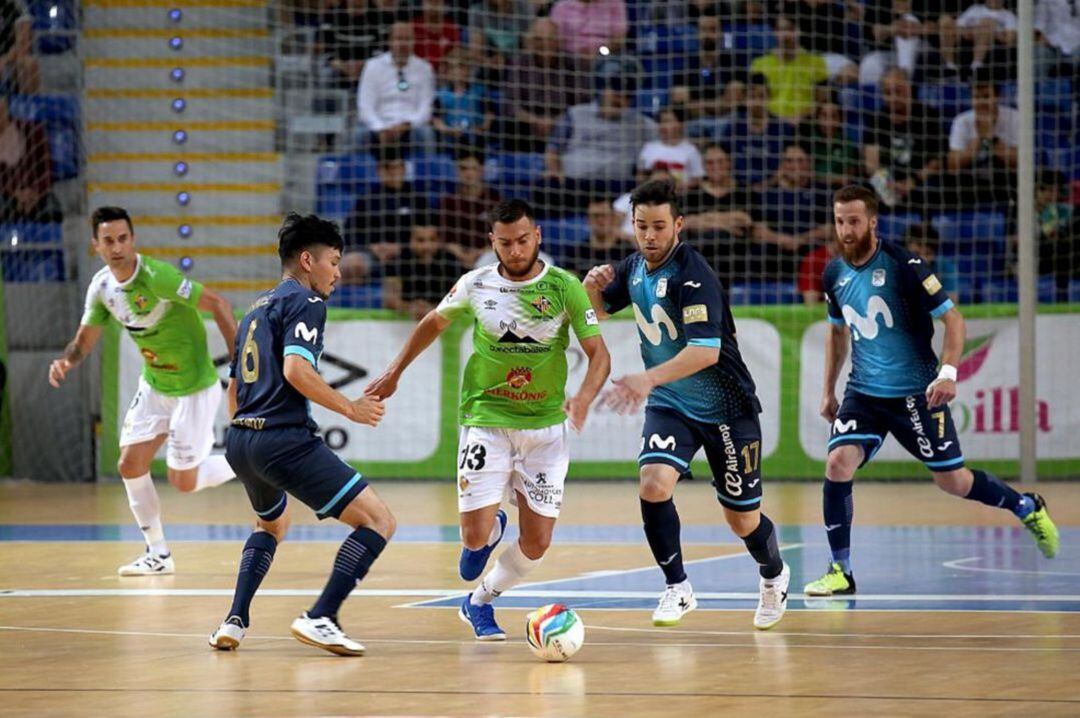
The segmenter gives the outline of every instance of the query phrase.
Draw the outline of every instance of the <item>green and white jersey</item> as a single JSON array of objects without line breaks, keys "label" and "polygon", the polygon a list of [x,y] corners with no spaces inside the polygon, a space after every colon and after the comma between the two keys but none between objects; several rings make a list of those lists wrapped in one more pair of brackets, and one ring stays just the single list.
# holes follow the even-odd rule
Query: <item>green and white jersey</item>
[{"label": "green and white jersey", "polygon": [[566,418],[562,408],[568,371],[566,356],[571,325],[579,340],[600,335],[599,323],[581,282],[572,274],[547,264],[537,277],[521,283],[500,276],[496,262],[463,275],[438,306],[437,311],[446,318],[453,319],[463,314],[471,314],[474,320],[473,353],[467,363],[462,384],[459,418],[460,425],[520,429],[538,429],[561,423]]},{"label": "green and white jersey", "polygon": [[202,285],[192,281],[170,264],[137,254],[136,271],[126,282],[119,282],[107,266],[95,274],[88,288],[82,325],[104,326],[112,315],[128,332],[144,357],[143,376],[152,389],[166,396],[186,396],[202,390],[219,381],[207,345],[205,327],[197,306],[203,290]]}]

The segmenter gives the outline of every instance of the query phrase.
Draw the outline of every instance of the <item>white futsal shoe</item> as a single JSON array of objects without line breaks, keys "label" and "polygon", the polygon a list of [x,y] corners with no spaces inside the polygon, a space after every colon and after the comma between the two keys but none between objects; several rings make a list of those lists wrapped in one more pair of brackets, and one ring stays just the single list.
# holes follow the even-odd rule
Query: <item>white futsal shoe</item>
[{"label": "white futsal shoe", "polygon": [[125,576],[171,575],[175,573],[175,564],[171,554],[160,556],[148,551],[135,560],[118,568],[118,575]]},{"label": "white futsal shoe", "polygon": [[790,577],[790,568],[785,562],[781,573],[773,579],[760,578],[760,593],[759,602],[754,617],[754,627],[759,630],[767,630],[777,624],[782,618],[786,610]]},{"label": "white futsal shoe", "polygon": [[694,596],[692,587],[688,579],[678,584],[667,586],[660,598],[652,617],[653,626],[668,627],[678,625],[684,615],[697,607],[697,602]]},{"label": "white futsal shoe", "polygon": [[211,647],[220,650],[235,650],[246,635],[246,630],[239,616],[229,616],[210,637],[208,642]]},{"label": "white futsal shoe", "polygon": [[312,618],[305,612],[293,621],[290,629],[294,637],[301,642],[343,656],[362,656],[366,650],[364,646],[348,637],[336,622],[328,617]]}]

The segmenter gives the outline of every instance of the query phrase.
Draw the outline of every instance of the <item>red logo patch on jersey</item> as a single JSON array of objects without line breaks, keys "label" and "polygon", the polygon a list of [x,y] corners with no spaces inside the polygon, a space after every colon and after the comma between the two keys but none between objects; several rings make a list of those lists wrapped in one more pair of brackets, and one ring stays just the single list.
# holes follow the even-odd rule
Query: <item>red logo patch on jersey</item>
[{"label": "red logo patch on jersey", "polygon": [[515,389],[520,389],[526,386],[531,382],[532,376],[531,370],[526,367],[518,367],[510,370],[506,377],[506,381],[509,386]]}]

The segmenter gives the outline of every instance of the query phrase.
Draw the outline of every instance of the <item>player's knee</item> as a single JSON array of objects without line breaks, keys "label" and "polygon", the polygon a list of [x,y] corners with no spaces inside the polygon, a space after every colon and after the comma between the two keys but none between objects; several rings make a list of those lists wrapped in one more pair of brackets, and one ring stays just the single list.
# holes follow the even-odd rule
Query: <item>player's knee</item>
[{"label": "player's knee", "polygon": [[725,510],[724,515],[727,522],[732,531],[740,538],[747,536],[755,530],[760,522],[760,511],[744,512]]},{"label": "player's knee", "polygon": [[654,503],[666,501],[671,498],[673,483],[666,479],[662,470],[669,467],[663,466],[648,465],[641,468],[639,495],[643,500]]},{"label": "player's knee", "polygon": [[122,454],[117,466],[118,473],[123,478],[135,478],[144,475],[150,469],[143,462]]},{"label": "player's knee", "polygon": [[470,550],[478,550],[486,546],[489,537],[491,533],[491,527],[485,528],[481,525],[474,523],[470,523],[461,527],[461,535],[464,546]]},{"label": "player's knee", "polygon": [[284,514],[273,521],[268,521],[261,519],[257,519],[257,528],[273,536],[278,543],[282,542],[285,538],[291,524],[291,520],[288,514]]},{"label": "player's knee", "polygon": [[934,472],[932,475],[937,486],[944,491],[954,496],[963,497],[967,496],[971,492],[972,477],[967,469],[964,468],[945,472]]},{"label": "player's knee", "polygon": [[184,470],[169,468],[167,474],[169,482],[179,491],[185,493],[194,491],[197,485],[198,468]]},{"label": "player's knee", "polygon": [[523,554],[531,560],[536,560],[544,556],[550,546],[552,538],[551,534],[546,532],[539,535],[527,537],[523,536],[519,538],[519,546]]},{"label": "player's knee", "polygon": [[386,509],[381,516],[377,517],[371,529],[383,537],[387,541],[391,540],[396,530],[397,526],[396,519],[390,511]]},{"label": "player's knee", "polygon": [[861,456],[858,447],[843,446],[830,452],[826,461],[826,478],[831,481],[843,482],[852,480],[855,472],[861,460]]}]

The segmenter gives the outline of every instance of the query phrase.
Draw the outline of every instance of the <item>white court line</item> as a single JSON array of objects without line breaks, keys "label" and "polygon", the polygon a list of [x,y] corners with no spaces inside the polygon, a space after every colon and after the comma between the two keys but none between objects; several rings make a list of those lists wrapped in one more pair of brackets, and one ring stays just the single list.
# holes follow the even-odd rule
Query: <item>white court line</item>
[{"label": "white court line", "polygon": [[990,568],[971,566],[967,563],[984,560],[982,556],[976,556],[943,562],[942,566],[946,568],[965,571],[974,572],[1032,575],[1045,576],[1080,576],[1080,572],[1069,572],[1038,570],[1008,569],[1002,568]]},{"label": "white court line", "polygon": [[[88,589],[0,589],[0,598],[99,597],[137,597],[141,596],[190,597],[232,597],[232,588],[208,589],[153,588],[111,589]],[[1000,595],[970,594],[859,594],[853,598],[858,602],[907,602],[922,601],[991,603],[1012,601],[1080,603],[1080,595],[1045,595],[1006,594]],[[610,599],[655,599],[656,591],[552,590],[521,587],[506,592],[502,596],[527,598]],[[357,588],[350,595],[369,597],[417,597],[442,598],[465,597],[469,590],[451,589],[369,589]],[[696,598],[712,600],[758,600],[759,592],[697,592]],[[258,592],[258,596],[301,597],[321,595],[320,589],[265,589]],[[792,593],[789,598],[798,599],[807,598],[802,594]]]},{"label": "white court line", "polygon": [[[1045,640],[1080,639],[1080,634],[902,634],[880,633],[824,633],[770,630],[768,635],[778,635],[792,637],[811,637],[867,639],[872,638],[922,640],[930,639],[955,640],[984,639],[989,640],[1012,639],[1040,639]],[[692,635],[709,636],[734,636],[763,635],[756,630],[738,631],[712,631],[706,630],[623,627],[614,627],[600,626],[590,623],[587,629],[617,632],[636,632],[652,634]]]},{"label": "white court line", "polygon": [[[588,646],[660,648],[701,648],[708,649],[735,648],[787,650],[798,649],[821,650],[874,650],[889,651],[1005,653],[1059,653],[1080,652],[1080,648],[975,647],[920,646],[822,644],[788,644],[782,640],[765,642],[756,639],[751,642],[729,643],[698,643],[682,642],[668,643],[633,641],[620,642],[588,641]],[[0,625],[0,631],[62,633],[69,634],[162,637],[206,640],[209,634],[197,633],[175,633],[21,626]],[[474,640],[392,639],[380,639],[364,638],[365,643],[399,645],[482,645]],[[252,635],[249,640],[253,642],[261,640],[290,641],[295,639],[291,637]],[[517,647],[525,641],[507,641],[501,645]],[[484,642],[484,646],[491,646],[492,642]],[[770,635],[783,637],[783,633]],[[757,633],[752,635],[760,636],[769,635]]]}]

